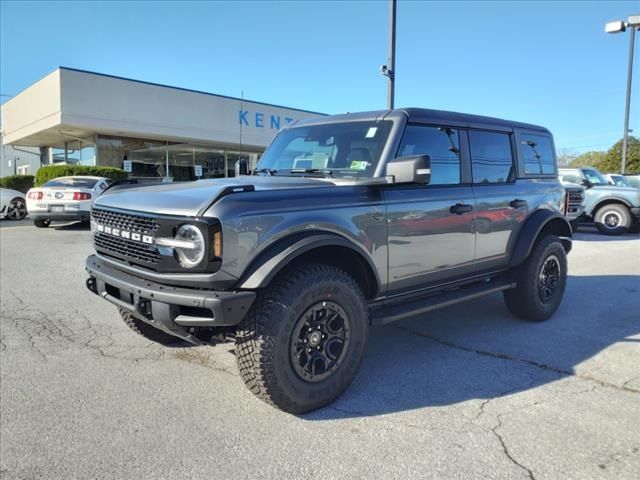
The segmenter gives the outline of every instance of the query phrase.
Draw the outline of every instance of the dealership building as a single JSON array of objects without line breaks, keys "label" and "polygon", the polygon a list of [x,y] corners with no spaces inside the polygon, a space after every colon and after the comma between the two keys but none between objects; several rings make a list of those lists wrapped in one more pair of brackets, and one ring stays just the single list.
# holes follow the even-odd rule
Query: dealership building
[{"label": "dealership building", "polygon": [[235,161],[244,158],[254,167],[260,155],[280,128],[297,120],[323,114],[264,103],[68,68],[61,67],[2,104],[2,143],[17,148],[39,151],[41,165],[61,163],[118,167],[129,171],[131,177],[159,179],[169,177],[175,180],[233,176]]}]

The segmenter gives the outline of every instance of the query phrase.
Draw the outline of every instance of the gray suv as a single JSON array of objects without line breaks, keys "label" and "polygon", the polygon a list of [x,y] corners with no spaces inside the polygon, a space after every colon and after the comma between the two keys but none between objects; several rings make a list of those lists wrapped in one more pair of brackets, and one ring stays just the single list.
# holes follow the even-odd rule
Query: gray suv
[{"label": "gray suv", "polygon": [[283,410],[297,414],[323,407],[338,397],[351,382],[361,364],[370,326],[396,321],[460,302],[502,292],[508,310],[516,317],[536,322],[550,318],[561,302],[565,288],[572,231],[564,215],[565,191],[558,180],[552,134],[543,127],[486,117],[413,108],[315,118],[286,127],[275,138],[250,176],[166,185],[113,187],[95,201],[92,213],[93,240],[96,253],[86,259],[87,289],[115,305],[125,323],[134,331],[164,345],[184,341],[200,346],[233,337],[239,371],[248,388],[263,400]]},{"label": "gray suv", "polygon": [[594,167],[582,167],[578,168],[560,168],[558,177],[564,182],[571,182],[586,186],[584,212],[581,218],[594,221],[596,226],[601,233],[608,235],[620,235],[629,231],[637,230],[640,220],[640,189],[613,185]]}]

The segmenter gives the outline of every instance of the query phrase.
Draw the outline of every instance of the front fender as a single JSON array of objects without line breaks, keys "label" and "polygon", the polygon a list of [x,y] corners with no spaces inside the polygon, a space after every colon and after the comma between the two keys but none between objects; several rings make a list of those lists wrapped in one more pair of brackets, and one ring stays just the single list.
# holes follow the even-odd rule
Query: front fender
[{"label": "front fender", "polygon": [[376,280],[376,287],[380,286],[380,278],[373,262],[367,253],[358,245],[346,238],[336,234],[320,232],[311,232],[292,235],[279,241],[260,254],[250,265],[242,276],[238,285],[239,289],[254,289],[266,287],[281,270],[293,261],[305,253],[320,247],[341,247],[349,249],[359,256],[361,260],[365,261]]},{"label": "front fender", "polygon": [[572,230],[570,224],[563,215],[556,211],[544,209],[534,212],[525,222],[518,236],[513,249],[509,266],[514,267],[523,263],[529,256],[537,239],[543,231],[547,231],[559,237],[562,241],[567,254],[571,249],[571,244]]}]

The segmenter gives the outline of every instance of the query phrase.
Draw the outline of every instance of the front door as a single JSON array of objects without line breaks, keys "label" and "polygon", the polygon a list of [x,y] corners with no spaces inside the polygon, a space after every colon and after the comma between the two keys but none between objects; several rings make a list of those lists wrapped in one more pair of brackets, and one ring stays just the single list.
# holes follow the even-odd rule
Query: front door
[{"label": "front door", "polygon": [[455,271],[472,263],[475,255],[475,242],[473,229],[474,213],[474,198],[472,188],[464,177],[467,175],[461,158],[465,158],[461,151],[461,137],[464,133],[455,128],[443,126],[407,125],[398,153],[399,157],[424,154],[429,155],[431,162],[431,180],[429,185],[394,185],[386,187],[384,194],[387,207],[388,229],[388,255],[389,259],[388,294],[415,289],[443,278],[455,275]]}]

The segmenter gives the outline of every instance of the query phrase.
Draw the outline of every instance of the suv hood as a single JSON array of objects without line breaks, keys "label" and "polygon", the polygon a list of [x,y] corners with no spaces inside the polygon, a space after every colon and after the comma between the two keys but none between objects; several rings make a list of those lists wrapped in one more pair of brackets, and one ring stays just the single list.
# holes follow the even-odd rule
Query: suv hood
[{"label": "suv hood", "polygon": [[159,214],[182,216],[198,216],[224,192],[229,187],[253,186],[256,191],[265,190],[322,187],[334,186],[337,182],[330,178],[290,177],[245,176],[241,177],[200,180],[192,182],[138,185],[134,186],[117,186],[108,190],[94,201],[94,207],[105,207]]},{"label": "suv hood", "polygon": [[590,188],[596,190],[601,191],[605,190],[609,192],[618,193],[623,195],[628,194],[637,194],[640,190],[640,189],[632,187],[627,187],[611,185],[596,185]]}]

